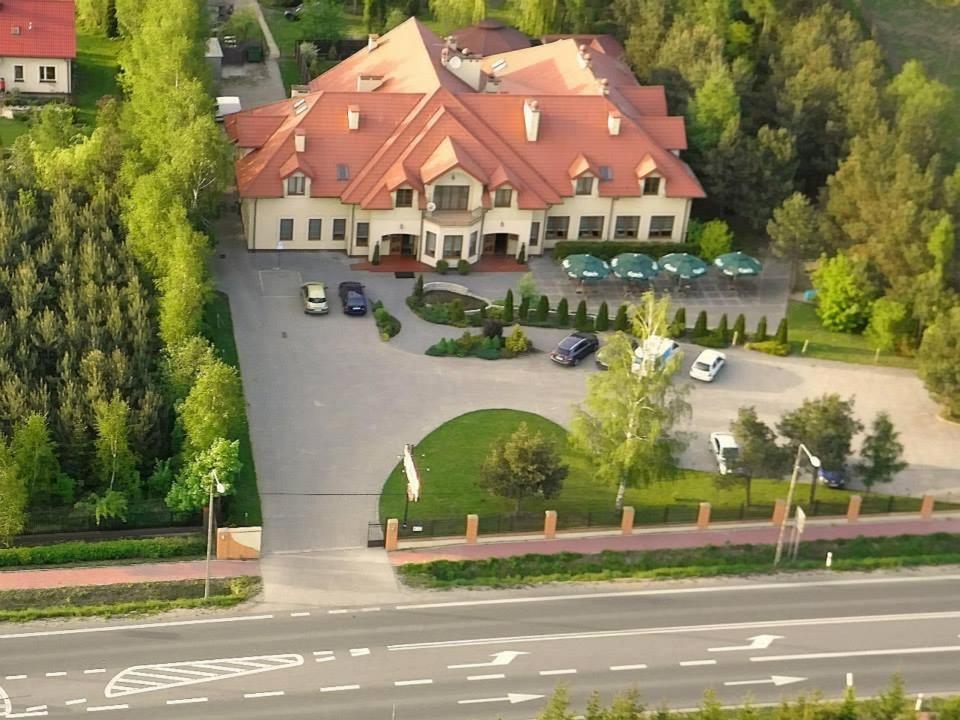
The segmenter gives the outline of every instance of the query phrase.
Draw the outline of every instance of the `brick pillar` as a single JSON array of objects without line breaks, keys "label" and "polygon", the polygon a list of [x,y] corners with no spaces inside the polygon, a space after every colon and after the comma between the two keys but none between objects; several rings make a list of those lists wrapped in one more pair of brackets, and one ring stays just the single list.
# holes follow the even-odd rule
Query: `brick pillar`
[{"label": "brick pillar", "polygon": [[635,512],[634,508],[631,506],[627,506],[622,509],[621,528],[621,533],[624,535],[628,535],[632,534],[634,522]]},{"label": "brick pillar", "polygon": [[697,528],[702,530],[709,528],[711,509],[711,504],[707,502],[700,502],[697,520]]},{"label": "brick pillar", "polygon": [[479,519],[478,514],[468,514],[466,521],[466,544],[477,544]]},{"label": "brick pillar", "polygon": [[556,511],[550,510],[545,511],[544,534],[545,539],[555,539],[557,523],[557,515]]},{"label": "brick pillar", "polygon": [[934,496],[927,494],[925,494],[922,499],[920,514],[923,519],[929,519],[932,517],[934,509]]},{"label": "brick pillar", "polygon": [[857,521],[860,514],[862,502],[862,497],[858,495],[850,495],[849,500],[848,507],[846,515],[847,521],[852,523]]},{"label": "brick pillar", "polygon": [[387,520],[385,539],[385,549],[388,551],[394,551],[398,549],[398,537],[399,523],[397,519],[392,518]]},{"label": "brick pillar", "polygon": [[771,521],[774,526],[778,526],[783,523],[786,512],[786,501],[783,499],[776,499]]}]

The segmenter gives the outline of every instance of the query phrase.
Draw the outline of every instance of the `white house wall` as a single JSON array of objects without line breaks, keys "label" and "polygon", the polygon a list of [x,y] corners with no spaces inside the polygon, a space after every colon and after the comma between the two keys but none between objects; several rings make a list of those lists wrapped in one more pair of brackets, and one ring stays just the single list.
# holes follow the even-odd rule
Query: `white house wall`
[{"label": "white house wall", "polygon": [[[15,89],[25,93],[60,95],[69,95],[72,91],[72,65],[70,59],[0,57],[0,76],[5,80],[7,93]],[[52,66],[56,68],[55,72],[56,82],[40,82],[40,66]],[[18,65],[23,66],[23,82],[16,82],[14,67]]]}]

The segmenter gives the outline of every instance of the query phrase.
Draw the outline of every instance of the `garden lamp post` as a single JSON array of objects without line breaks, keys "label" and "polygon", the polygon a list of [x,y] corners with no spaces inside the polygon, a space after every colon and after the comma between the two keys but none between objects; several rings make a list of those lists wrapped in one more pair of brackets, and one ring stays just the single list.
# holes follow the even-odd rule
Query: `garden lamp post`
[{"label": "garden lamp post", "polygon": [[821,467],[821,462],[819,458],[811,453],[805,445],[801,443],[798,448],[787,496],[785,511],[780,523],[774,561],[775,568],[779,563],[782,555],[784,536],[786,527],[790,514],[792,502],[798,476],[800,464],[803,454],[806,455],[814,469]]},{"label": "garden lamp post", "polygon": [[214,512],[214,502],[215,494],[223,494],[226,490],[226,486],[219,481],[216,469],[212,469],[211,474],[208,514],[208,526],[205,573],[204,599],[208,599],[210,592],[210,567],[212,546],[213,542]]}]

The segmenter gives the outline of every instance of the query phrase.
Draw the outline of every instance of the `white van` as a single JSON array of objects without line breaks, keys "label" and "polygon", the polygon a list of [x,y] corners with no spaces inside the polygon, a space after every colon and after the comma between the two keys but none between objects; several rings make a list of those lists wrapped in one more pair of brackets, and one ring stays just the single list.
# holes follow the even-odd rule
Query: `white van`
[{"label": "white van", "polygon": [[675,354],[680,350],[679,344],[672,339],[659,336],[651,335],[647,340],[635,349],[632,364],[632,371],[636,373],[642,373],[645,360],[652,355],[655,368],[660,368]]}]

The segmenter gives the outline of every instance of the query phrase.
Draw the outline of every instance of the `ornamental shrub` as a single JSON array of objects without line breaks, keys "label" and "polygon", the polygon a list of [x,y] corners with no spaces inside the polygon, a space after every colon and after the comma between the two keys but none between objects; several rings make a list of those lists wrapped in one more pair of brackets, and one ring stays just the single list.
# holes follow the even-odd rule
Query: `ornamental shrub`
[{"label": "ornamental shrub", "polygon": [[454,300],[449,305],[449,318],[451,323],[454,324],[466,323],[466,316],[464,307],[462,301],[458,300]]},{"label": "ornamental shrub", "polygon": [[549,317],[549,298],[545,295],[541,295],[538,304],[536,312],[536,320],[541,323],[547,321]]},{"label": "ornamental shrub", "polygon": [[517,264],[526,264],[526,255],[525,244],[521,244],[519,252],[517,256]]},{"label": "ornamental shrub", "polygon": [[376,265],[380,265],[380,246],[378,242],[374,247],[371,264]]},{"label": "ornamental shrub", "polygon": [[514,301],[512,289],[508,289],[506,295],[503,307],[502,316],[504,323],[512,323],[514,320]]},{"label": "ornamental shrub", "polygon": [[441,275],[445,275],[449,268],[449,263],[445,260],[441,259],[436,261],[436,272]]},{"label": "ornamental shrub", "polygon": [[488,338],[498,338],[502,337],[503,329],[503,323],[497,319],[491,318],[486,318],[483,323],[483,335]]},{"label": "ornamental shrub", "polygon": [[598,331],[605,331],[609,329],[608,305],[605,301],[600,304],[595,322],[595,329]]},{"label": "ornamental shrub", "polygon": [[413,297],[418,298],[422,298],[424,294],[424,279],[423,274],[419,274],[414,284]]},{"label": "ornamental shrub", "polygon": [[519,325],[514,325],[511,333],[506,339],[504,344],[507,351],[513,354],[520,354],[528,351],[531,347],[531,343]]},{"label": "ornamental shrub", "polygon": [[777,329],[775,337],[775,341],[780,344],[785,346],[789,345],[788,334],[788,327],[787,318],[782,318]]},{"label": "ornamental shrub", "polygon": [[520,322],[526,322],[529,318],[529,314],[530,296],[523,296],[518,309],[516,319]]},{"label": "ornamental shrub", "polygon": [[587,308],[585,300],[581,300],[578,306],[575,314],[574,325],[577,330],[582,331],[588,331],[593,329],[593,320],[587,316]]},{"label": "ornamental shrub", "polygon": [[728,325],[728,319],[725,312],[721,316],[720,321],[715,331],[718,340],[725,344],[728,343],[729,330]]},{"label": "ornamental shrub", "polygon": [[557,325],[560,327],[567,327],[569,324],[569,312],[567,298],[562,298],[558,304],[556,313],[557,317]]},{"label": "ornamental shrub", "polygon": [[669,331],[670,336],[675,338],[683,336],[686,331],[686,315],[684,307],[679,307],[676,312],[674,319],[670,326]]},{"label": "ornamental shrub", "polygon": [[618,310],[614,323],[614,330],[626,332],[629,328],[628,309],[626,305],[621,305]]},{"label": "ornamental shrub", "polygon": [[753,338],[753,342],[763,342],[768,339],[767,328],[767,319],[765,315],[760,318],[758,323],[756,332]]},{"label": "ornamental shrub", "polygon": [[759,342],[749,342],[744,346],[748,349],[776,356],[787,356],[790,352],[789,346],[785,344],[779,343],[775,340],[767,340]]},{"label": "ornamental shrub", "polygon": [[693,329],[693,337],[696,338],[702,337],[708,334],[707,319],[707,314],[705,310],[701,310],[698,316]]},{"label": "ornamental shrub", "polygon": [[468,275],[470,272],[470,263],[465,259],[460,259],[457,264],[457,270],[458,274],[463,275]]},{"label": "ornamental shrub", "polygon": [[742,344],[746,341],[745,322],[745,317],[741,312],[736,319],[733,328],[733,334],[736,338],[736,344]]}]

